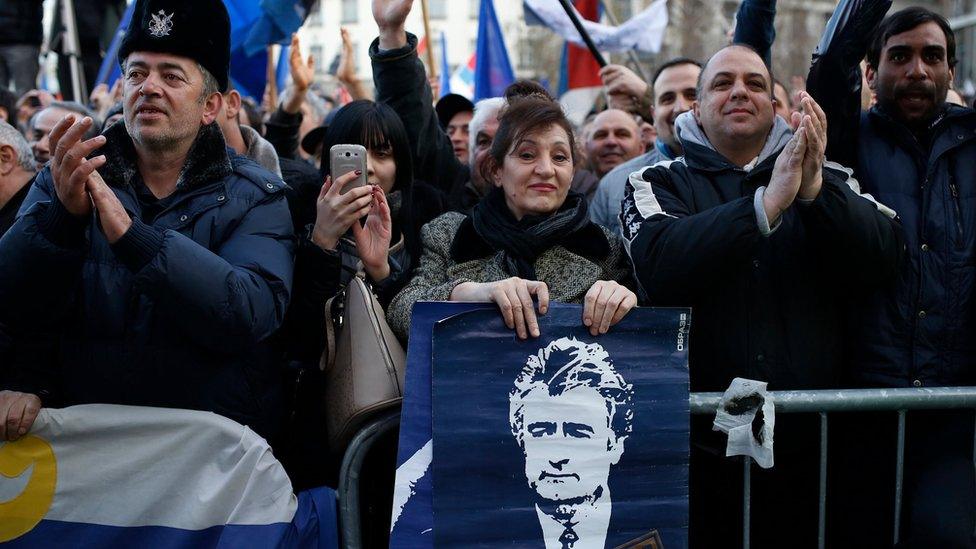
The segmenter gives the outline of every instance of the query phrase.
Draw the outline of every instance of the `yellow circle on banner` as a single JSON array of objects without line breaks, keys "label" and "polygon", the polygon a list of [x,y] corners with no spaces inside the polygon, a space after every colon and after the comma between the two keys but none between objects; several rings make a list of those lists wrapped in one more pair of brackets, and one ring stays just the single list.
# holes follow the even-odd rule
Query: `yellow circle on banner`
[{"label": "yellow circle on banner", "polygon": [[7,483],[13,479],[28,475],[25,486],[15,498],[0,502],[0,543],[14,539],[32,530],[45,516],[52,504],[56,488],[57,466],[54,451],[48,442],[34,435],[28,435],[13,442],[9,442],[0,446],[0,481]]}]

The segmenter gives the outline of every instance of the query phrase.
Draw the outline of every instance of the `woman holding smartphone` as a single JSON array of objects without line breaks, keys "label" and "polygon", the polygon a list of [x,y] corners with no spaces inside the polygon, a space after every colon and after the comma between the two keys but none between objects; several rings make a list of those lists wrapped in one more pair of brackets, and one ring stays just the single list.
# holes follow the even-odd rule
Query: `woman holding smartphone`
[{"label": "woman holding smartphone", "polygon": [[[299,237],[292,302],[286,320],[286,331],[289,335],[289,351],[293,359],[317,363],[325,345],[324,304],[345,286],[361,267],[381,303],[385,306],[405,283],[420,252],[419,228],[427,221],[443,212],[443,199],[440,193],[428,185],[413,180],[413,170],[407,134],[398,116],[388,106],[367,100],[350,102],[340,109],[326,131],[320,170],[324,183],[315,203],[315,219]],[[356,169],[332,178],[331,151],[337,149],[345,163],[355,160],[355,148],[348,145],[360,145],[365,148],[364,162]]]}]

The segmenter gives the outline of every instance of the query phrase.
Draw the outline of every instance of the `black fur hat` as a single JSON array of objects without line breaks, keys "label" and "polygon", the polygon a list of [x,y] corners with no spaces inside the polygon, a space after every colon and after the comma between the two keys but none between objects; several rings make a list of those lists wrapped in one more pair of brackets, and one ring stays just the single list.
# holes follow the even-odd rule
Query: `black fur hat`
[{"label": "black fur hat", "polygon": [[120,66],[133,51],[143,51],[174,54],[195,60],[215,77],[222,91],[228,89],[230,52],[230,23],[227,10],[221,0],[136,0],[136,5],[127,33],[120,46],[118,55]]}]

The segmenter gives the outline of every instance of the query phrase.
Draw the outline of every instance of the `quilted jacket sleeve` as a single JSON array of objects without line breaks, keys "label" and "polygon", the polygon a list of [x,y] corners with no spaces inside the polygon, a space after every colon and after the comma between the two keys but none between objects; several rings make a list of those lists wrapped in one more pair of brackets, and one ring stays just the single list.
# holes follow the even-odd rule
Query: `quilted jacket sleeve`
[{"label": "quilted jacket sleeve", "polygon": [[36,178],[21,208],[20,217],[0,241],[0,323],[13,327],[21,325],[55,325],[69,305],[71,296],[82,267],[87,243],[86,237],[89,221],[75,219],[57,199],[49,172],[46,168]]},{"label": "quilted jacket sleeve", "polygon": [[158,250],[137,273],[136,284],[160,305],[173,309],[174,317],[184,319],[183,327],[188,335],[204,346],[217,351],[236,352],[266,338],[278,329],[282,322],[289,301],[293,275],[295,240],[291,219],[284,194],[279,192],[267,196],[250,208],[225,240],[212,251],[174,230],[162,231],[162,242]]}]

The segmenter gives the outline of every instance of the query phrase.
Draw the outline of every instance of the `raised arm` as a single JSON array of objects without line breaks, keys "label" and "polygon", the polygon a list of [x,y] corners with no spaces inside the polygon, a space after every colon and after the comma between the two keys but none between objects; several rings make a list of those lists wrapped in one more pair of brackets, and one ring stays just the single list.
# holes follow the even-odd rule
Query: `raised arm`
[{"label": "raised arm", "polygon": [[776,0],[743,0],[739,7],[736,17],[736,24],[733,39],[733,44],[746,44],[755,49],[767,66],[771,66],[771,52],[776,33],[775,34],[774,22],[776,10]]},{"label": "raised arm", "polygon": [[861,102],[862,79],[860,65],[867,51],[870,38],[892,4],[891,0],[843,0],[838,5],[828,23],[821,41],[813,55],[813,60],[807,80],[807,90],[825,111],[829,125],[826,155],[828,159],[853,168],[857,165],[856,152],[857,134],[862,107]]},{"label": "raised arm", "polygon": [[412,148],[415,178],[426,182],[448,194],[463,166],[456,158],[450,140],[440,127],[433,105],[433,97],[424,67],[416,54],[417,38],[405,32],[404,24],[414,0],[373,0],[373,14],[379,28],[379,37],[371,44],[369,52],[372,62],[376,101],[390,105],[404,123]]}]

